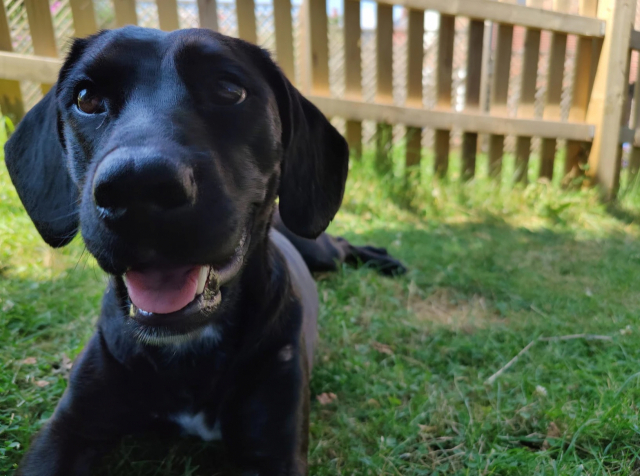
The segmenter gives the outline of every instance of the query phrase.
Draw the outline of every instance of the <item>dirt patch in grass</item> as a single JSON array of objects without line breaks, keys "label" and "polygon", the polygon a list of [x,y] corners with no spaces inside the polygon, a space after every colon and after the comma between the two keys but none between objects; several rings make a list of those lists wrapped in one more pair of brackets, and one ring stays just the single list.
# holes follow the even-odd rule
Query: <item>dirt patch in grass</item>
[{"label": "dirt patch in grass", "polygon": [[426,297],[415,295],[409,300],[409,307],[419,321],[428,322],[454,330],[469,332],[479,328],[485,328],[492,324],[505,322],[500,317],[498,312],[489,305],[483,296],[475,295],[468,297],[463,296],[451,289],[445,288],[437,288]]}]

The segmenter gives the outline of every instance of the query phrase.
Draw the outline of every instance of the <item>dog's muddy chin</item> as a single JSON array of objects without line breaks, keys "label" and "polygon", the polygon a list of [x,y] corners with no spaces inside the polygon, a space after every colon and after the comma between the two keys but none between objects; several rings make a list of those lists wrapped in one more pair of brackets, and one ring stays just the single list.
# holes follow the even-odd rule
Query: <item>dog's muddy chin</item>
[{"label": "dog's muddy chin", "polygon": [[220,265],[155,266],[151,265],[141,268],[128,270],[122,277],[127,290],[130,306],[128,315],[136,324],[136,333],[140,339],[149,343],[162,344],[166,342],[183,341],[195,336],[211,320],[212,314],[220,305],[223,295],[222,287],[232,281],[238,274],[242,268],[249,243],[248,234],[245,230],[234,252],[228,260]]}]

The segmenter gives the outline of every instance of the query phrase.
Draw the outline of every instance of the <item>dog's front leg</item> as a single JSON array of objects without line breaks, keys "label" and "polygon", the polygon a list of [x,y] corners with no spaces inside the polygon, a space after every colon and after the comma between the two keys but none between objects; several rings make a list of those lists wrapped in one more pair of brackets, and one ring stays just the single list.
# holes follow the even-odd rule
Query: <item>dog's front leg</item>
[{"label": "dog's front leg", "polygon": [[240,370],[235,384],[220,411],[223,439],[246,476],[303,476],[308,474],[307,463],[309,423],[309,374],[305,354],[295,345],[286,345],[271,355],[262,355]]},{"label": "dog's front leg", "polygon": [[91,474],[91,469],[98,458],[107,450],[104,442],[92,441],[74,434],[67,429],[63,418],[58,419],[53,418],[41,431],[32,443],[30,449],[23,459],[17,472],[17,476],[87,476]]},{"label": "dog's front leg", "polygon": [[95,334],[74,364],[68,386],[53,415],[33,441],[18,468],[17,476],[89,476],[95,462],[123,433],[123,429],[132,425],[136,414],[127,408],[123,372],[120,366],[106,350],[100,334]]}]

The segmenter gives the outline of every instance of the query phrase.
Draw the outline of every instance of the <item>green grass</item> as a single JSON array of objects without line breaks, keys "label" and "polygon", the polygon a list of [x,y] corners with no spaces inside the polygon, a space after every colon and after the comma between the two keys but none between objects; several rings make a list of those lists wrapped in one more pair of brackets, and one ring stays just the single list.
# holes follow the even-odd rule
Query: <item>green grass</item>
[{"label": "green grass", "polygon": [[[330,229],[355,242],[385,246],[411,268],[407,276],[388,280],[371,271],[346,269],[336,274],[319,276],[321,342],[312,384],[310,464],[313,475],[369,475],[496,474],[515,475],[640,474],[640,432],[638,421],[640,394],[640,220],[640,195],[630,188],[615,209],[600,205],[595,191],[563,191],[543,182],[513,189],[508,171],[500,184],[482,177],[466,185],[433,179],[427,172],[409,181],[410,195],[399,166],[381,180],[367,159],[353,164],[343,208]],[[12,473],[31,437],[51,413],[65,386],[66,359],[75,357],[92,332],[105,279],[78,240],[62,251],[50,251],[42,242],[21,207],[4,168],[0,164],[0,475]],[[220,448],[192,440],[164,441],[128,439],[104,464],[100,475],[217,475],[213,463],[224,456]],[[611,336],[611,340],[578,339],[537,343],[491,385],[483,383],[530,342],[541,336],[559,336],[583,333]],[[336,393],[337,400],[322,406],[315,397],[323,393]]]}]

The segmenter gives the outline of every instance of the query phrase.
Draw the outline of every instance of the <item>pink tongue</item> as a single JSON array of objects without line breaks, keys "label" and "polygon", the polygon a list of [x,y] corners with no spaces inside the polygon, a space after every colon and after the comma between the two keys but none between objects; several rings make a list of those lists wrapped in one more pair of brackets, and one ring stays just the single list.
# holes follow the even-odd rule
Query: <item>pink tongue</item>
[{"label": "pink tongue", "polygon": [[142,271],[128,271],[124,277],[125,283],[131,300],[134,305],[142,310],[159,314],[168,314],[182,309],[194,299],[196,295],[200,266],[169,269],[150,269]]}]

